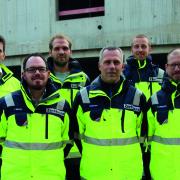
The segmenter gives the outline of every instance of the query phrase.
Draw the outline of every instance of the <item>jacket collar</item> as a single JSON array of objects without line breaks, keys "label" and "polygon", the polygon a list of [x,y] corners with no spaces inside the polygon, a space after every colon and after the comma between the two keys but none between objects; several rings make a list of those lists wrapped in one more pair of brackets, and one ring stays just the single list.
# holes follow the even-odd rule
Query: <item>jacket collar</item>
[{"label": "jacket collar", "polygon": [[166,92],[171,94],[176,91],[179,92],[180,92],[180,83],[177,83],[169,78],[167,75],[166,77],[164,77],[162,86],[162,90],[164,90]]},{"label": "jacket collar", "polygon": [[99,76],[91,83],[90,88],[92,90],[101,90],[105,92],[109,92],[107,91],[111,90],[115,93],[112,94],[120,93],[124,93],[126,92],[128,87],[129,87],[129,81],[125,80],[121,75],[120,77],[120,81],[115,84],[113,84],[111,85],[104,82],[102,80],[100,76]]},{"label": "jacket collar", "polygon": [[0,64],[0,67],[2,71],[2,75],[0,79],[1,83],[5,83],[7,80],[13,76],[13,72],[8,69],[4,64]]},{"label": "jacket collar", "polygon": [[[51,96],[53,94],[58,90],[55,86],[52,80],[50,79],[49,78],[46,86],[46,90],[42,98],[42,100],[47,98]],[[21,90],[25,95],[27,99],[31,100],[31,95],[27,85],[27,82],[23,79],[22,78],[21,85]]]},{"label": "jacket collar", "polygon": [[[77,73],[77,72],[81,72],[82,71],[81,68],[80,63],[76,60],[72,58],[70,58],[68,63],[68,67],[70,71],[70,74]],[[54,74],[53,60],[53,56],[52,58],[51,56],[47,58],[47,61],[48,67],[52,74]]]},{"label": "jacket collar", "polygon": [[[127,60],[126,60],[128,65],[133,66],[131,67],[139,68],[139,62],[138,64],[139,59],[138,61],[134,56],[129,56]],[[145,67],[148,67],[146,66],[151,67],[152,67],[152,56],[150,55],[144,60],[142,61],[147,61],[144,63],[146,63]]]}]

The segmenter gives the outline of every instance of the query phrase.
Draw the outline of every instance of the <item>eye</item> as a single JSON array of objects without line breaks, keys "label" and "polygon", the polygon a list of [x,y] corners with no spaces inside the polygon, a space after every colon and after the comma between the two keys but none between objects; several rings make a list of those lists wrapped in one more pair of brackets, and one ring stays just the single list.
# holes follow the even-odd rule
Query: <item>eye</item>
[{"label": "eye", "polygon": [[59,51],[60,48],[58,47],[54,47],[53,50],[55,51]]},{"label": "eye", "polygon": [[139,45],[138,46],[137,44],[132,46],[136,49],[140,48],[139,47]]},{"label": "eye", "polygon": [[142,45],[141,46],[142,49],[146,49],[147,47],[148,46],[144,44]]},{"label": "eye", "polygon": [[68,51],[69,49],[69,47],[64,47],[66,46],[62,47],[62,48],[64,51]]},{"label": "eye", "polygon": [[119,65],[121,63],[118,61],[114,61],[114,65]]}]

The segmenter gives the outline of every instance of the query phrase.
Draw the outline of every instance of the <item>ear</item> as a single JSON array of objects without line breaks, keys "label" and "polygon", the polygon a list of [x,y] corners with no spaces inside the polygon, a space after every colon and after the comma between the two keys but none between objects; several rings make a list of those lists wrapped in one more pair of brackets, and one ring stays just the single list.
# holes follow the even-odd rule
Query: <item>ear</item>
[{"label": "ear", "polygon": [[101,70],[101,65],[98,61],[98,68],[100,72]]},{"label": "ear", "polygon": [[165,64],[165,69],[167,72],[168,65],[169,64]]},{"label": "ear", "polygon": [[149,47],[149,51],[151,54],[152,50],[152,47],[150,45]]},{"label": "ear", "polygon": [[26,77],[24,72],[21,73],[21,78],[25,79],[26,81]]},{"label": "ear", "polygon": [[6,55],[4,54],[6,53],[3,53],[2,58],[0,60],[3,61],[4,60]]},{"label": "ear", "polygon": [[122,66],[122,70],[124,70],[125,64],[123,62]]},{"label": "ear", "polygon": [[72,50],[70,48],[70,55],[72,55]]},{"label": "ear", "polygon": [[48,79],[50,76],[50,71],[48,69],[47,74],[48,72]]}]

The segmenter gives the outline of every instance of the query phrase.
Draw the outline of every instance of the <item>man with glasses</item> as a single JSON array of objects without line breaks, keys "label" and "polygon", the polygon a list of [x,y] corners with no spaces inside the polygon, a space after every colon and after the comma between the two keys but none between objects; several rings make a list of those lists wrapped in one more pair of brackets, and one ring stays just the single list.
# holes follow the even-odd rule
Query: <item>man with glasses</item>
[{"label": "man with glasses", "polygon": [[0,99],[0,138],[4,140],[4,145],[2,155],[3,162],[2,167],[2,180],[8,180],[12,179],[16,180],[35,179],[44,180],[42,179],[56,180],[65,179],[64,153],[63,149],[69,141],[69,124],[70,107],[66,100],[59,94],[59,90],[56,89],[49,77],[50,75],[45,58],[41,55],[36,53],[28,56],[24,59],[23,66],[21,89]]},{"label": "man with glasses", "polygon": [[[69,37],[59,34],[52,37],[49,43],[49,53],[50,57],[48,59],[48,66],[51,72],[50,76],[53,80],[57,88],[61,88],[61,94],[67,99],[71,106],[72,106],[73,101],[76,94],[79,90],[81,88],[89,84],[89,79],[87,75],[83,72],[78,61],[72,58],[72,43]],[[75,144],[68,155],[68,152],[71,147],[67,147],[65,151],[65,157],[66,157],[65,161],[67,173],[67,179],[74,179],[78,180],[79,178],[79,170],[80,158],[81,156]],[[73,171],[71,170],[74,169]]]},{"label": "man with glasses", "polygon": [[178,180],[180,176],[179,166],[180,162],[180,48],[178,48],[173,50],[168,54],[167,59],[167,64],[165,65],[167,76],[163,82],[161,90],[154,94],[149,101],[150,108],[148,112],[148,139],[151,146],[150,150],[151,152],[150,170],[152,179],[159,180]]}]

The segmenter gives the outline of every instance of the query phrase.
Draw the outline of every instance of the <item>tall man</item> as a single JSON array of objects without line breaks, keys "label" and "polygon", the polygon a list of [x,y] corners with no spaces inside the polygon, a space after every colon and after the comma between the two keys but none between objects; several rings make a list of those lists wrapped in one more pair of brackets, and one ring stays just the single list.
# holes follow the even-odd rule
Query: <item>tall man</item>
[{"label": "tall man", "polygon": [[133,40],[131,48],[132,54],[127,60],[127,64],[123,72],[126,79],[130,80],[133,85],[139,89],[145,94],[147,99],[154,93],[160,89],[161,87],[162,79],[164,75],[164,71],[156,66],[152,64],[152,58],[150,54],[152,49],[151,48],[151,44],[147,36],[141,34],[134,37]]},{"label": "tall man", "polygon": [[[70,104],[71,106],[72,104],[75,96],[81,87],[83,87],[89,84],[89,79],[87,75],[81,70],[80,65],[77,60],[76,60],[71,57],[72,55],[72,44],[71,40],[67,36],[59,34],[52,37],[49,43],[49,52],[50,56],[48,59],[48,66],[51,72],[51,78],[56,84],[57,88],[61,88],[61,95],[62,95],[67,99]],[[79,179],[79,170],[80,158],[80,154],[76,146],[77,145],[74,145],[70,152],[65,161],[67,172],[67,179]],[[65,151],[65,156],[68,154],[69,148],[68,146]]]},{"label": "tall man", "polygon": [[64,155],[63,150],[64,145],[69,139],[68,133],[69,131],[69,118],[70,106],[61,96],[49,79],[50,71],[48,70],[46,61],[40,54],[32,54],[24,59],[23,66],[22,80],[21,89],[0,99],[0,138],[5,140],[2,155],[3,162],[2,165],[2,176],[1,180],[8,180],[12,179],[23,180],[27,179],[52,180],[61,180],[65,179]]},{"label": "tall man", "polygon": [[151,98],[149,102],[151,108],[149,109],[148,114],[148,130],[149,142],[151,142],[151,153],[150,170],[152,179],[157,180],[178,180],[180,176],[179,166],[180,162],[180,118],[180,58],[180,47],[170,52],[167,57],[167,63],[165,66],[168,77],[164,80],[163,85],[161,90],[154,94]]},{"label": "tall man", "polygon": [[99,60],[99,69],[101,73],[100,75],[91,85],[84,88],[77,94],[73,107],[74,118],[76,116],[76,132],[77,134],[79,128],[79,136],[82,140],[82,156],[80,170],[81,178],[91,180],[127,179],[132,180],[137,179],[141,179],[143,170],[141,150],[139,140],[145,102],[145,96],[138,90],[129,84],[129,82],[125,80],[120,75],[124,67],[123,60],[123,53],[120,48],[112,47],[108,47],[101,50]]}]

